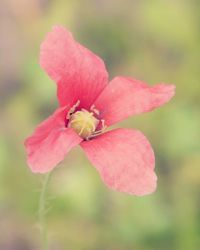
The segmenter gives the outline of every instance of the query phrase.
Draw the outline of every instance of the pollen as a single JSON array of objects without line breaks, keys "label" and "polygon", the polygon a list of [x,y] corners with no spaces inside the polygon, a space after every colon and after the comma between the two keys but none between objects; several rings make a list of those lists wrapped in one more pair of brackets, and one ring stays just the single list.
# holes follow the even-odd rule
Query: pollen
[{"label": "pollen", "polygon": [[74,113],[70,116],[68,127],[70,127],[74,129],[82,138],[86,139],[90,137],[95,131],[99,123],[99,120],[95,117],[93,112],[88,112],[87,110],[83,109],[80,111],[78,111]]}]

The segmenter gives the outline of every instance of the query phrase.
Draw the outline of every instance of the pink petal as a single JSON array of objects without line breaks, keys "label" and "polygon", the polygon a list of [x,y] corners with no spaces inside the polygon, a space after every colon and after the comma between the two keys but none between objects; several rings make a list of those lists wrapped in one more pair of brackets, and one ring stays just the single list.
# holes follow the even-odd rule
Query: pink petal
[{"label": "pink petal", "polygon": [[141,132],[135,130],[127,129],[116,129],[101,135],[93,140],[82,142],[81,145],[89,159],[99,172],[104,182],[112,189],[140,196],[151,193],[155,190],[156,186],[156,182],[157,178],[153,170],[155,162],[154,155],[153,151],[149,142]]},{"label": "pink petal", "polygon": [[47,172],[51,170],[59,163],[63,160],[65,156],[71,149],[83,140],[70,128],[65,128],[64,117],[66,114],[66,110],[63,108],[61,108],[57,110],[56,109],[55,113],[39,125],[31,136],[26,139],[25,144],[26,149],[28,157],[28,164],[33,172],[43,173]]},{"label": "pink petal", "polygon": [[159,84],[152,87],[140,81],[132,79],[121,77],[116,77],[110,82],[97,99],[95,103],[96,108],[100,111],[101,116],[105,121],[107,125],[111,125],[124,119],[132,115],[150,111],[166,103],[174,96],[175,92],[175,85]]},{"label": "pink petal", "polygon": [[73,38],[72,34],[63,27],[59,26],[55,26],[51,32],[47,36],[41,46],[40,59],[40,63],[43,69],[47,72],[50,77],[58,83],[58,98],[61,105],[63,106],[69,103],[69,104],[74,105],[79,99],[81,102],[81,107],[85,108],[89,108],[93,102],[100,93],[105,87],[108,81],[108,75],[102,60],[94,54],[76,42]]}]

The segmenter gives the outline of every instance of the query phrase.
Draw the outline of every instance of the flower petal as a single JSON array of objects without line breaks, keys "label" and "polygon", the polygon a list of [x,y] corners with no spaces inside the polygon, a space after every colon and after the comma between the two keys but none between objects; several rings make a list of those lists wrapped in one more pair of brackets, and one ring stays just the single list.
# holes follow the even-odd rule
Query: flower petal
[{"label": "flower petal", "polygon": [[164,104],[170,100],[174,96],[175,92],[175,85],[159,84],[151,87],[144,83],[140,81],[128,78],[120,77],[116,77],[110,82],[100,95],[95,102],[95,106],[100,112],[101,118],[105,120],[106,125],[111,125],[124,119],[132,115],[150,111]]},{"label": "flower petal", "polygon": [[153,170],[155,162],[154,155],[153,151],[149,142],[141,132],[135,130],[127,129],[116,129],[101,135],[93,140],[82,142],[81,145],[89,159],[99,172],[104,182],[112,189],[140,196],[141,195],[149,194],[155,190],[156,186],[156,182],[157,178]]},{"label": "flower petal", "polygon": [[33,172],[44,173],[49,171],[53,169],[57,164],[63,160],[65,156],[70,150],[73,147],[80,143],[83,140],[70,128],[65,128],[64,117],[67,111],[63,108],[61,108],[57,110],[56,109],[55,113],[39,125],[31,136],[26,139],[25,144],[26,149],[28,157],[28,164]]},{"label": "flower petal", "polygon": [[81,106],[84,108],[89,108],[93,102],[100,93],[104,88],[108,81],[108,75],[102,60],[90,51],[82,46],[74,40],[72,34],[63,27],[61,26],[54,26],[52,31],[48,34],[41,46],[40,59],[40,63],[43,69],[47,72],[50,77],[58,83],[58,98],[61,105],[63,106],[69,103],[72,105],[75,104],[79,99],[81,102]]}]

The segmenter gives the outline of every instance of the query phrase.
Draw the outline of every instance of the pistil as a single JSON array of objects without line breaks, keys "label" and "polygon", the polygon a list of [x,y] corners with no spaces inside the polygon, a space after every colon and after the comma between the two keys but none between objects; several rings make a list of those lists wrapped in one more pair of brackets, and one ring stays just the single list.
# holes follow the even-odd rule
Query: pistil
[{"label": "pistil", "polygon": [[87,139],[94,133],[99,123],[99,120],[95,117],[93,112],[90,112],[84,109],[80,110],[82,111],[78,111],[72,114],[69,119],[68,127],[70,127],[74,129],[82,138]]}]

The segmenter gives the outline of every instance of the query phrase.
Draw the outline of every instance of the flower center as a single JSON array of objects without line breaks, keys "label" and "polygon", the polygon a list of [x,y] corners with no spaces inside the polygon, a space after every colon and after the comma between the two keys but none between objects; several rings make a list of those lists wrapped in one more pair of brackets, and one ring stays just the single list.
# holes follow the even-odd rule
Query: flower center
[{"label": "flower center", "polygon": [[93,112],[88,112],[87,110],[83,109],[80,111],[78,111],[74,113],[70,116],[68,127],[70,127],[74,129],[82,138],[87,139],[94,133],[99,123],[99,120],[95,118],[95,117]]}]

